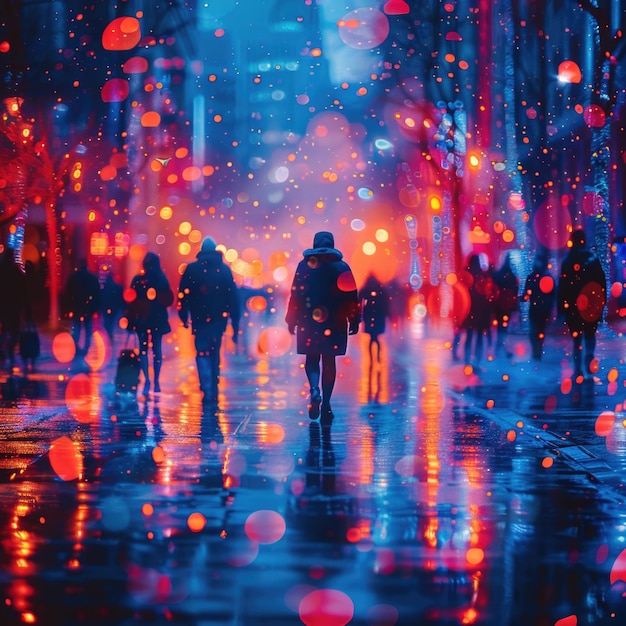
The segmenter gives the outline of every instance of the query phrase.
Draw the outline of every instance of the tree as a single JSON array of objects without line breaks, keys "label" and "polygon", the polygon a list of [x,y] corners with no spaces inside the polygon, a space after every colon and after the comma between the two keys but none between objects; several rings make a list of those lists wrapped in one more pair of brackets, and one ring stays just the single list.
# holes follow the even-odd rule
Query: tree
[{"label": "tree", "polygon": [[[56,208],[58,199],[63,195],[70,155],[66,154],[56,164],[49,152],[48,142],[44,139],[35,141],[33,129],[35,124],[35,119],[24,117],[22,111],[22,99],[15,96],[4,99],[6,110],[0,118],[0,133],[3,139],[0,154],[0,222],[26,221],[29,205],[40,204],[44,205],[49,243],[49,269],[50,309],[49,320],[51,327],[55,328],[59,316],[58,299],[60,276],[60,240]],[[21,240],[17,237],[17,258],[21,261]]]},{"label": "tree", "polygon": [[[591,103],[585,108],[585,121],[591,129],[591,139],[589,163],[589,170],[591,174],[591,183],[588,188],[593,193],[595,214],[595,244],[608,281],[610,277],[610,218],[609,175],[611,167],[611,129],[619,93],[616,79],[619,60],[623,57],[625,48],[622,28],[623,24],[612,19],[610,8],[614,3],[597,0],[578,0],[577,4],[592,17],[594,53],[595,52],[594,72],[591,93]],[[623,14],[618,10],[617,20],[623,19]]]}]

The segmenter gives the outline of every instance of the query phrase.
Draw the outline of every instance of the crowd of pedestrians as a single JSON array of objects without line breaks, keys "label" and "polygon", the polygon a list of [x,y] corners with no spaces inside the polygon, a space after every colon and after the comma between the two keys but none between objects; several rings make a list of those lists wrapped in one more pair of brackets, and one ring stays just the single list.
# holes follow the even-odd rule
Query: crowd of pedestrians
[{"label": "crowd of pedestrians", "polygon": [[[112,346],[117,329],[125,326],[128,338],[135,337],[139,368],[143,382],[142,395],[161,393],[160,375],[163,363],[163,337],[172,331],[169,311],[175,306],[182,326],[191,327],[196,355],[195,359],[204,406],[217,410],[222,338],[230,321],[236,345],[244,306],[231,270],[211,237],[204,238],[195,261],[188,264],[175,291],[170,284],[157,254],[147,251],[138,274],[133,277],[126,291],[109,270],[101,284],[97,275],[88,269],[86,260],[81,258],[68,278],[62,294],[62,313],[69,323],[76,350],[76,358],[83,361],[91,345],[94,321],[98,316]],[[494,357],[512,357],[507,345],[507,333],[513,316],[520,313],[520,301],[527,304],[528,334],[532,360],[542,360],[548,326],[560,315],[571,337],[574,378],[594,376],[598,367],[595,357],[596,334],[607,304],[606,277],[597,255],[587,245],[583,230],[572,231],[568,251],[558,270],[550,263],[547,251],[539,250],[533,260],[533,267],[521,285],[508,252],[499,267],[492,267],[484,254],[471,254],[459,277],[467,292],[467,313],[456,327],[452,344],[453,360],[460,361],[460,349],[465,363],[478,368],[490,348]],[[368,349],[371,363],[381,362],[381,336],[385,333],[387,321],[393,318],[394,286],[383,284],[371,272],[360,288],[329,231],[316,232],[311,248],[304,250],[294,274],[284,320],[290,333],[296,336],[296,352],[304,356],[304,368],[309,388],[309,417],[328,423],[333,419],[331,400],[337,376],[336,356],[346,355],[348,337],[362,328],[369,338]],[[0,354],[8,371],[13,371],[18,345],[23,359],[25,372],[34,370],[39,347],[27,271],[18,264],[10,247],[0,256],[0,289],[13,297],[0,299]]]},{"label": "crowd of pedestrians", "polygon": [[534,257],[532,270],[523,280],[523,289],[520,294],[520,282],[513,269],[510,254],[506,254],[501,266],[495,270],[477,253],[469,257],[466,269],[461,273],[461,281],[466,287],[469,300],[468,314],[456,330],[452,343],[453,360],[459,360],[458,350],[465,334],[464,363],[480,369],[485,353],[485,344],[492,345],[492,334],[495,330],[495,343],[494,356],[513,356],[506,346],[507,331],[513,315],[520,312],[519,300],[528,303],[528,332],[532,360],[541,361],[544,351],[546,329],[553,319],[563,318],[572,339],[572,360],[575,379],[592,377],[597,371],[595,352],[597,328],[604,314],[607,301],[606,292],[606,277],[600,261],[595,252],[586,246],[585,232],[576,228],[571,234],[566,255],[558,272],[549,264],[547,251],[539,250]]}]

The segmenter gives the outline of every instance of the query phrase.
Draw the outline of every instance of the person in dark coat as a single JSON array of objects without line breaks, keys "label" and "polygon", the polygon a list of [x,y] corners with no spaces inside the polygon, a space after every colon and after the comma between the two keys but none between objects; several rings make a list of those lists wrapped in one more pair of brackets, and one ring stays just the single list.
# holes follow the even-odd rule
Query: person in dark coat
[{"label": "person in dark coat", "polygon": [[587,248],[585,233],[581,230],[573,230],[569,243],[570,249],[561,266],[557,295],[558,311],[563,314],[573,341],[574,378],[577,379],[583,376],[583,351],[584,357],[585,375],[593,376],[593,365],[597,330],[606,302],[606,277],[600,261],[595,252]]},{"label": "person in dark coat", "polygon": [[112,345],[114,338],[114,333],[124,309],[123,289],[122,285],[115,281],[112,273],[108,271],[101,289],[101,296],[103,325]]},{"label": "person in dark coat", "polygon": [[7,247],[0,261],[0,336],[8,372],[11,373],[15,364],[15,350],[19,339],[22,322],[32,323],[32,312],[26,276],[15,260],[14,250]]},{"label": "person in dark coat", "polygon": [[470,307],[468,315],[464,320],[461,327],[466,333],[464,348],[465,363],[469,365],[479,365],[483,357],[485,336],[489,332],[493,313],[493,297],[494,293],[493,280],[489,272],[483,269],[479,254],[474,254],[469,257],[467,269],[463,278],[468,288],[470,300]]},{"label": "person in dark coat", "polygon": [[362,307],[363,323],[363,330],[370,337],[369,348],[370,359],[373,359],[373,350],[374,344],[377,348],[377,360],[380,361],[380,345],[379,336],[385,333],[387,319],[390,313],[390,300],[386,289],[376,278],[373,274],[369,274],[364,284],[359,292],[359,299]]},{"label": "person in dark coat", "polygon": [[519,290],[519,280],[513,270],[511,263],[510,253],[507,253],[501,267],[496,270],[492,276],[494,285],[493,312],[496,325],[496,341],[495,354],[498,356],[504,355],[511,358],[512,353],[506,349],[505,344],[508,329],[512,314],[519,310],[518,292]]},{"label": "person in dark coat", "polygon": [[[308,413],[311,420],[320,417],[320,402],[322,422],[329,423],[333,418],[330,402],[336,379],[336,355],[345,355],[347,348],[347,336],[357,334],[361,318],[360,306],[355,280],[350,267],[343,259],[342,253],[334,247],[334,238],[331,232],[322,231],[315,234],[312,248],[305,250],[296,270],[292,285],[285,321],[291,334],[297,334],[297,353],[306,355],[305,370],[310,387],[311,399]],[[321,374],[321,392],[319,387]],[[322,365],[320,373],[320,357]]]},{"label": "person in dark coat", "polygon": [[216,249],[216,242],[210,237],[205,237],[196,260],[187,266],[181,278],[178,293],[178,315],[186,329],[190,318],[195,342],[196,359],[200,388],[203,394],[203,406],[218,409],[218,393],[220,370],[220,353],[222,337],[227,328],[229,317],[233,330],[233,340],[236,344],[238,340],[241,306],[239,294],[230,269],[223,259],[222,253]]},{"label": "person in dark coat", "polygon": [[128,324],[128,330],[136,332],[139,340],[140,358],[141,369],[144,376],[143,396],[147,396],[150,392],[151,384],[149,373],[149,346],[152,350],[153,362],[154,393],[160,393],[160,373],[162,365],[162,336],[172,331],[169,322],[168,307],[174,303],[174,296],[168,280],[161,267],[159,256],[152,252],[147,252],[142,263],[143,270],[132,279],[130,287],[135,293],[135,298],[129,305],[127,310]]},{"label": "person in dark coat", "polygon": [[556,292],[554,281],[548,269],[548,260],[545,253],[538,253],[535,257],[532,270],[526,278],[523,297],[529,304],[528,316],[529,324],[529,336],[532,359],[537,361],[541,360],[544,353],[545,333],[551,317],[554,305]]},{"label": "person in dark coat", "polygon": [[[76,355],[79,359],[87,354],[91,345],[94,318],[100,311],[100,286],[97,275],[89,270],[86,259],[81,259],[67,281],[64,293],[65,314],[71,321],[71,332],[76,348]],[[85,332],[82,348],[80,342],[81,331]]]}]

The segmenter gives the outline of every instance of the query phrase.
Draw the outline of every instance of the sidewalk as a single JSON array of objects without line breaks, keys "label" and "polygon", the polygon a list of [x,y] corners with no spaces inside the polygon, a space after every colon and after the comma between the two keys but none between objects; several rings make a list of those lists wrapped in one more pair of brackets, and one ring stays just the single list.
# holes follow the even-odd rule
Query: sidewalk
[{"label": "sidewalk", "polygon": [[[543,446],[551,458],[564,460],[592,481],[608,486],[621,496],[626,494],[623,477],[626,471],[626,414],[624,410],[626,379],[626,365],[624,361],[626,342],[619,327],[610,327],[606,332],[598,332],[596,354],[600,364],[593,379],[574,380],[570,336],[553,328],[546,338],[545,354],[541,362],[530,361],[528,339],[520,333],[511,333],[506,343],[515,356],[508,360],[500,358],[487,360],[480,371],[460,375],[457,370],[454,377],[443,382],[448,393],[458,402],[469,406],[485,418],[497,423],[506,432],[510,440],[533,439],[535,444]],[[458,383],[464,380],[465,386]]]}]

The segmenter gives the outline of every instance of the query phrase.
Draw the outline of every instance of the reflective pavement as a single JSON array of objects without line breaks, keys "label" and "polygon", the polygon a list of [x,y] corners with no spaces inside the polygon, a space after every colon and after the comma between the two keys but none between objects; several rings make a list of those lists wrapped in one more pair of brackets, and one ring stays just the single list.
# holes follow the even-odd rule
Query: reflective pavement
[{"label": "reflective pavement", "polygon": [[35,374],[0,377],[0,537],[2,548],[0,624],[72,624],[376,625],[467,624],[537,626],[626,623],[626,521],[624,485],[626,434],[623,406],[626,380],[621,334],[614,328],[599,337],[597,380],[572,383],[567,336],[550,335],[546,359],[538,365],[529,360],[528,342],[521,332],[508,337],[512,359],[491,359],[475,372],[451,360],[449,331],[408,322],[385,333],[381,353],[370,356],[367,335],[353,337],[346,357],[339,360],[331,426],[309,421],[303,359],[292,352],[291,337],[269,321],[250,323],[240,347],[225,340],[219,413],[203,415],[189,332],[180,328],[167,337],[161,394],[144,399],[116,395],[112,384],[121,336],[113,348],[99,335],[83,369],[52,357],[52,335],[44,337],[44,355]]}]

